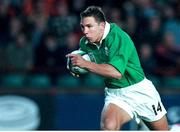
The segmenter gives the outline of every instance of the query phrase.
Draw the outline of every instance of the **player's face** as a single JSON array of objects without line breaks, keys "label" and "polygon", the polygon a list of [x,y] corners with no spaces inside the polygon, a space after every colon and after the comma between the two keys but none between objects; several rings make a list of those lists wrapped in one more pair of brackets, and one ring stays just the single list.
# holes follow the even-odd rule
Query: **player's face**
[{"label": "player's face", "polygon": [[103,36],[105,25],[105,23],[104,22],[98,23],[95,19],[94,17],[86,17],[82,19],[80,24],[82,31],[88,40],[92,43],[99,43],[101,39]]}]

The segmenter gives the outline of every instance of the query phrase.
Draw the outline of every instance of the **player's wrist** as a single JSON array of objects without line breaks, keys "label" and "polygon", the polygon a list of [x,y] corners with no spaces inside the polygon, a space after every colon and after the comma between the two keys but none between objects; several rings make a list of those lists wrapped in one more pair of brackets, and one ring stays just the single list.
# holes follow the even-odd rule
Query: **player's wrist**
[{"label": "player's wrist", "polygon": [[94,62],[86,61],[85,62],[83,66],[83,68],[88,69],[86,70],[90,70],[92,66],[92,63]]}]

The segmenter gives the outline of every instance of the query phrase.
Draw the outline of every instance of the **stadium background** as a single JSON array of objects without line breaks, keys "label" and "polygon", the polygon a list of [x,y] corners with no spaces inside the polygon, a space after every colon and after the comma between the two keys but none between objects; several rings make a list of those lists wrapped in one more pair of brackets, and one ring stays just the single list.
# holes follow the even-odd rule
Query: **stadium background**
[{"label": "stadium background", "polygon": [[[25,97],[30,99],[36,103],[39,109],[40,124],[35,128],[28,128],[39,130],[98,130],[100,113],[103,106],[103,91],[104,85],[100,78],[92,74],[84,75],[79,78],[72,77],[66,68],[66,60],[65,55],[74,50],[78,49],[78,40],[82,35],[79,24],[79,13],[90,5],[100,5],[106,13],[108,22],[115,22],[125,30],[132,37],[140,57],[141,62],[147,77],[152,80],[160,93],[165,106],[169,112],[168,118],[170,125],[180,123],[180,116],[179,112],[180,106],[179,100],[180,88],[180,14],[180,1],[176,0],[89,0],[1,0],[0,3],[0,95],[0,105],[4,105],[2,102],[1,97],[9,95],[11,96],[15,95]],[[14,118],[9,118],[17,114],[15,109],[18,104],[14,103],[11,107],[7,106],[9,115],[6,120],[9,128],[13,126]],[[124,129],[127,130],[136,129],[136,126],[133,122],[126,125]],[[2,122],[5,120],[0,119],[0,129],[5,127]],[[3,106],[0,108],[2,118]]]}]

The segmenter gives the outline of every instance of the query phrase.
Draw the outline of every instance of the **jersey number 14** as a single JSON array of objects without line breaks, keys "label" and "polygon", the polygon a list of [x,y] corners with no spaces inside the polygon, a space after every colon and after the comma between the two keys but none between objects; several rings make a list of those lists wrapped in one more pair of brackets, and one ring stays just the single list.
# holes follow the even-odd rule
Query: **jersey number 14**
[{"label": "jersey number 14", "polygon": [[152,105],[153,110],[155,115],[157,115],[158,110],[159,111],[162,111],[162,109],[159,101],[157,107],[154,105]]}]

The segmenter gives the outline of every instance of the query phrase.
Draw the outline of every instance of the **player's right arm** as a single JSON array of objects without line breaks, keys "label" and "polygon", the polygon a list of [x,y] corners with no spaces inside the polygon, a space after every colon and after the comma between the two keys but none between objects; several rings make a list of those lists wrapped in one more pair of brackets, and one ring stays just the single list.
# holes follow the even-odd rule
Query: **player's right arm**
[{"label": "player's right arm", "polygon": [[88,70],[89,70],[89,71],[102,76],[110,78],[119,79],[122,77],[121,73],[115,68],[111,65],[109,64],[99,64],[92,62],[84,60],[81,56],[73,54],[69,54],[65,57],[70,57],[71,60],[73,65],[76,66],[80,66],[78,67],[84,68]]},{"label": "player's right arm", "polygon": [[84,67],[91,72],[92,72],[99,75],[110,78],[119,79],[121,79],[122,78],[122,74],[115,68],[111,65],[109,64],[99,64],[92,62],[87,61],[84,63]]}]

